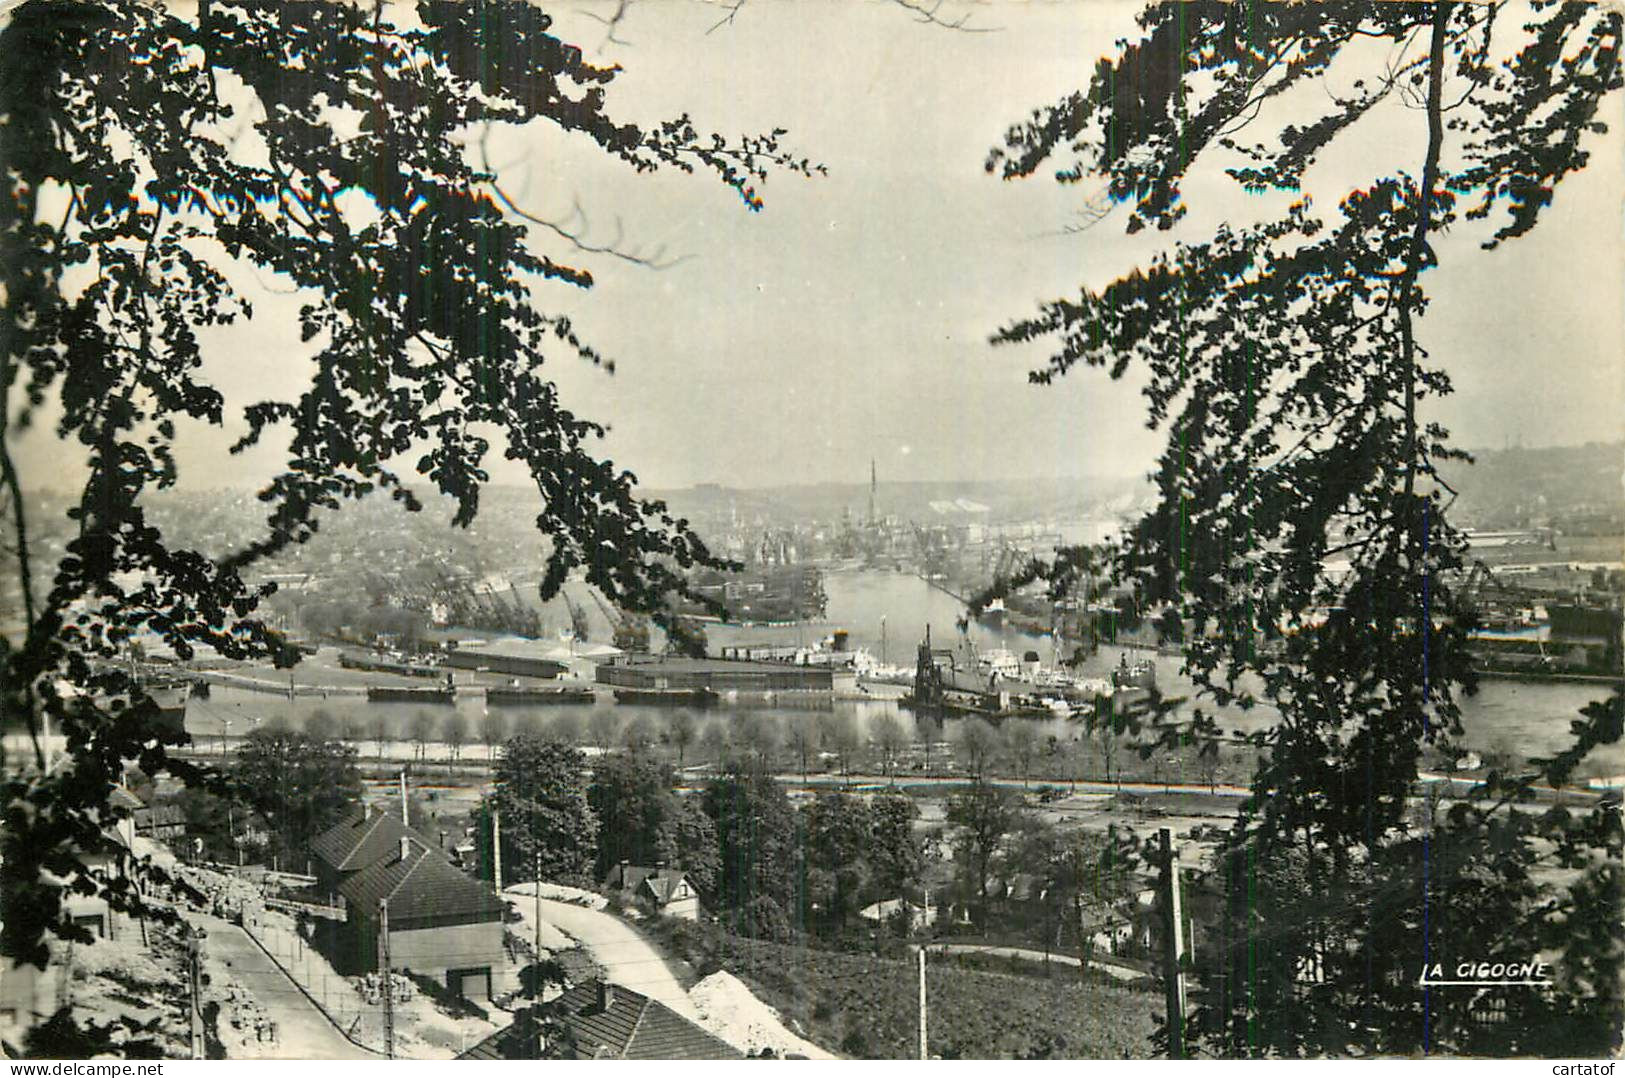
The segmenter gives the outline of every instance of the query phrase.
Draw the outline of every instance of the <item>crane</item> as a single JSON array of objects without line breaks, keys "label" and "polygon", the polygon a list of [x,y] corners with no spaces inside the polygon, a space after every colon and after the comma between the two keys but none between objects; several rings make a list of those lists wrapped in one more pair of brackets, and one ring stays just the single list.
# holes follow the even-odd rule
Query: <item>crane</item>
[{"label": "crane", "polygon": [[624,651],[647,652],[649,645],[649,635],[648,626],[642,620],[618,611],[605,600],[596,588],[589,586],[589,593],[605,617],[612,627],[614,645]]}]

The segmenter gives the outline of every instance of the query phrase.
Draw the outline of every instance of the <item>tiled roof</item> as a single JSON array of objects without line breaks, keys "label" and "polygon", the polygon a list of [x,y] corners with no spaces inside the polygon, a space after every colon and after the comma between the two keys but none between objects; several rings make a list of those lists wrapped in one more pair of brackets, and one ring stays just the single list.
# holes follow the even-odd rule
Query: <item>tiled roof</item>
[{"label": "tiled roof", "polygon": [[340,882],[339,892],[358,908],[370,911],[387,899],[390,918],[405,922],[432,918],[442,920],[501,920],[504,914],[505,904],[484,885],[453,866],[438,851],[416,837],[408,837],[407,856],[401,858],[398,842],[395,851]]},{"label": "tiled roof", "polygon": [[393,812],[379,811],[369,816],[363,812],[349,818],[311,840],[311,852],[336,871],[353,871],[366,868],[398,850],[400,837],[409,837],[426,844],[424,837],[409,828]]},{"label": "tiled roof", "polygon": [[[598,1007],[599,985],[595,982],[574,986],[547,1007],[551,1014],[569,1026],[574,1038],[574,1059],[602,1058],[648,1060],[708,1060],[740,1058],[740,1052],[658,1002],[622,986],[613,986],[614,997],[607,1010]],[[465,1052],[460,1059],[524,1059],[536,1056],[536,1043],[529,1023],[522,1019]]]}]

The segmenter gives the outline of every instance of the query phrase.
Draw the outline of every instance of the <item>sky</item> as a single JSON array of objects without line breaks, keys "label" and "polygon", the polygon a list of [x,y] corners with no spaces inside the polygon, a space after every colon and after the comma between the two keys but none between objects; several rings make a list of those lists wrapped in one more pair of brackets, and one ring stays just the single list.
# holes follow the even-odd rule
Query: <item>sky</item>
[{"label": "sky", "polygon": [[[1010,124],[1082,85],[1116,38],[1133,34],[1135,6],[1104,0],[946,4],[941,13],[983,33],[929,26],[888,0],[750,0],[723,26],[724,9],[701,0],[632,0],[609,41],[602,21],[616,5],[573,0],[552,10],[557,34],[598,62],[624,65],[606,98],[613,116],[647,123],[689,112],[698,127],[731,136],[787,128],[786,146],[827,166],[827,177],[773,176],[761,189],[765,210],[749,214],[734,193],[707,175],[635,174],[576,137],[538,129],[494,141],[491,155],[509,194],[539,216],[563,217],[580,204],[587,241],[677,261],[658,269],[578,252],[538,232],[538,247],[591,269],[598,283],[587,293],[556,281],[536,284],[538,306],[571,316],[580,335],[617,362],[614,375],[562,355],[552,369],[567,407],[612,427],[602,451],[653,488],[867,480],[871,458],[883,480],[973,480],[1140,474],[1150,469],[1162,439],[1146,429],[1136,385],[1082,369],[1046,388],[1027,384],[1026,372],[1046,359],[1046,346],[991,348],[989,334],[1046,301],[1108,282],[1169,240],[1166,234],[1126,238],[1122,211],[1082,233],[1068,234],[1083,193],[1041,177],[1009,184],[985,173],[982,162]],[[1535,234],[1487,255],[1467,233],[1445,239],[1420,337],[1458,389],[1434,414],[1466,446],[1565,444],[1625,437],[1625,144],[1619,94],[1613,95],[1612,133],[1595,141],[1594,166],[1567,181]],[[307,372],[289,300],[263,295],[254,322],[209,337],[209,370],[232,400],[297,392]],[[1426,129],[1398,106],[1364,124],[1306,183],[1324,212],[1384,161],[1419,173]],[[189,430],[179,456],[187,486],[261,485],[277,468],[274,452],[226,458],[235,430]],[[1178,235],[1197,240],[1217,222],[1278,214],[1284,196],[1247,196],[1228,181],[1199,177],[1186,186],[1193,213]],[[43,465],[61,454],[41,439],[24,449]],[[494,461],[498,481],[522,482],[524,475]]]}]

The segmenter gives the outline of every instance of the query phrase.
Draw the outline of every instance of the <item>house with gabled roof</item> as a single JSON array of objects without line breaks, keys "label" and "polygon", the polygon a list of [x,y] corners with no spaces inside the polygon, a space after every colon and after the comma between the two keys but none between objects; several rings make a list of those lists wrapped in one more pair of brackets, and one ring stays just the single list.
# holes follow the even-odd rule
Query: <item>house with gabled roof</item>
[{"label": "house with gabled roof", "polygon": [[353,959],[357,972],[377,969],[386,918],[390,968],[439,980],[454,994],[471,998],[490,997],[500,976],[508,974],[504,936],[506,905],[488,885],[455,868],[432,842],[389,814],[347,820],[314,839],[311,847],[345,904],[346,955]]},{"label": "house with gabled roof", "polygon": [[397,813],[375,809],[371,814],[364,811],[350,817],[314,838],[310,845],[313,866],[320,887],[333,894],[337,894],[341,883],[361,870],[369,867],[398,849],[401,838],[420,835],[404,823]]},{"label": "house with gabled roof", "polygon": [[642,904],[663,915],[697,921],[700,914],[699,892],[683,871],[659,865],[654,867],[633,865],[624,861],[611,868],[605,879],[605,888],[620,897],[623,902],[630,904]]},{"label": "house with gabled roof", "polygon": [[480,1060],[551,1059],[710,1060],[742,1058],[739,1051],[656,1000],[620,985],[597,980],[572,987],[552,1002],[522,1013],[513,1024],[468,1049],[457,1058]]}]

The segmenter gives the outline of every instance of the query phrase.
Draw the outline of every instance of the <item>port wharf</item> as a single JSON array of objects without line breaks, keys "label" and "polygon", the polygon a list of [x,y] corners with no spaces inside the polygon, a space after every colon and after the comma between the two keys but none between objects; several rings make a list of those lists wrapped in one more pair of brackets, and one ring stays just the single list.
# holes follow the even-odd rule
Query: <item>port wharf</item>
[{"label": "port wharf", "polygon": [[[673,657],[625,656],[597,665],[595,682],[618,689],[643,690],[705,690],[726,698],[792,694],[832,696],[841,674],[826,665],[799,665],[783,663]],[[847,672],[846,680],[854,680],[854,676]]]}]

